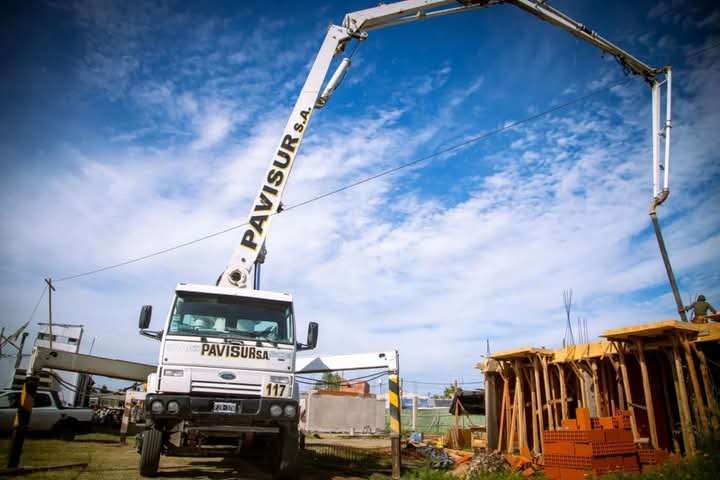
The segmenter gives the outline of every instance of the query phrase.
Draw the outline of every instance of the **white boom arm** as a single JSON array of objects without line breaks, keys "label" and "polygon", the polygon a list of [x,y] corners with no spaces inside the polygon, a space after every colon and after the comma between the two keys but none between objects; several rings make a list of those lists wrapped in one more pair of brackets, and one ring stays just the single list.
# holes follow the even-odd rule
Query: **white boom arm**
[{"label": "white boom arm", "polygon": [[[614,56],[627,70],[646,79],[652,88],[653,122],[653,197],[658,205],[667,197],[668,189],[670,152],[669,147],[671,122],[670,115],[670,91],[671,67],[653,68],[588,28],[547,4],[545,0],[404,0],[346,14],[341,26],[330,26],[291,114],[252,208],[246,228],[228,266],[217,282],[222,286],[247,287],[249,278],[258,259],[262,258],[265,241],[274,215],[281,211],[281,200],[314,108],[322,108],[342,80],[351,63],[349,58],[343,59],[325,87],[322,87],[331,62],[335,56],[344,51],[346,45],[351,39],[364,40],[370,30],[506,3],[512,4],[537,17],[561,28]],[[660,126],[660,88],[666,86],[666,125]],[[660,139],[665,141],[664,157],[660,157]],[[660,175],[664,169],[664,178],[661,191]],[[661,82],[657,77],[665,74],[665,80]]]},{"label": "white boom arm", "polygon": [[296,357],[296,373],[300,374],[321,373],[337,371],[357,370],[366,369],[384,369],[396,373],[399,369],[399,356],[397,351],[389,351],[387,352],[381,352],[357,354],[338,355],[303,357]]}]

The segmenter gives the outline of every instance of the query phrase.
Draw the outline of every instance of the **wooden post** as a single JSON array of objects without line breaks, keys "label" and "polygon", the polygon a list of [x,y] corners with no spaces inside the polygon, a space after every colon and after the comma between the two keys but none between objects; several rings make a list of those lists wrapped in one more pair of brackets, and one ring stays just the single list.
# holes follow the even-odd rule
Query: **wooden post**
[{"label": "wooden post", "polygon": [[[626,407],[624,395],[624,389],[622,384],[620,368],[619,364],[619,360],[613,360],[611,357],[610,361],[615,371],[616,382],[615,387],[618,397],[618,408],[622,410],[626,410]],[[617,345],[615,348],[617,349]],[[619,350],[618,355],[619,357]]]},{"label": "wooden post", "polygon": [[709,432],[709,424],[705,404],[700,386],[693,356],[687,338],[683,336],[681,342],[684,350],[692,387],[693,387],[693,395],[700,422],[702,426],[702,432]]},{"label": "wooden post", "polygon": [[547,401],[548,424],[550,429],[553,430],[555,429],[555,412],[556,408],[554,400],[554,396],[552,390],[550,389],[549,374],[547,364],[547,360],[543,358],[538,359],[542,365],[543,375],[543,379],[545,391],[545,397]]},{"label": "wooden post", "polygon": [[14,469],[18,467],[20,462],[24,444],[27,429],[30,422],[35,397],[38,387],[38,377],[31,375],[29,371],[25,379],[13,424],[13,426],[8,454],[8,459],[7,468]]},{"label": "wooden post", "polygon": [[417,421],[418,405],[418,401],[417,394],[415,394],[412,398],[411,421],[411,427],[414,433],[417,429]]},{"label": "wooden post", "polygon": [[[562,365],[558,364],[557,365],[559,373],[559,378],[561,401],[561,408],[562,420],[566,420],[568,417],[568,406],[566,386],[566,382],[564,369]],[[560,423],[557,424],[560,425]]]},{"label": "wooden post", "polygon": [[401,399],[401,392],[399,382],[399,372],[397,370],[388,376],[388,394],[391,434],[390,432],[392,465],[392,480],[399,480],[401,476],[402,465],[401,448],[401,434],[402,430],[401,423],[401,410],[402,406]]},{"label": "wooden post", "polygon": [[607,366],[604,362],[603,364],[602,359],[598,361],[600,372],[601,389],[602,391],[603,409],[602,416],[608,416],[614,414],[614,410],[611,406],[611,397],[612,399],[611,390],[612,386],[608,380],[607,370]]},{"label": "wooden post", "polygon": [[510,425],[510,431],[508,439],[508,453],[513,453],[513,446],[516,428],[517,428],[517,420],[519,408],[518,403],[519,405],[518,398],[519,394],[518,383],[518,379],[516,376],[513,404],[511,420]]},{"label": "wooden post", "polygon": [[[506,405],[509,400],[509,391],[508,382],[506,378],[501,374],[500,376],[503,382],[503,391],[501,405],[501,410],[499,426],[498,433],[498,440],[496,448],[498,452],[502,450],[502,441],[504,434],[505,419],[507,406]],[[486,416],[488,413],[486,411]]]},{"label": "wooden post", "polygon": [[49,338],[49,347],[51,351],[53,347],[53,340],[52,317],[52,292],[55,291],[55,287],[53,286],[51,277],[44,280],[48,287],[48,316]]},{"label": "wooden post", "polygon": [[618,346],[617,347],[619,358],[620,368],[622,375],[623,384],[627,401],[628,407],[631,413],[631,427],[633,434],[634,441],[638,443],[639,437],[637,426],[635,409],[633,405],[632,394],[629,381],[623,348]]},{"label": "wooden post", "polygon": [[521,452],[523,447],[527,447],[526,422],[525,417],[525,406],[524,393],[522,383],[522,376],[520,362],[519,360],[515,360],[516,388],[518,391],[518,406],[517,421],[518,425],[517,427],[519,444],[518,445]]},{"label": "wooden post", "polygon": [[[539,425],[540,447],[541,451],[544,451],[544,442],[543,438],[544,424],[544,418],[542,396],[542,392],[540,380],[540,368],[539,364],[540,362],[537,357],[533,362],[533,369],[535,384],[535,388],[537,392],[537,405],[538,409],[537,412]],[[548,411],[548,417],[551,417],[549,410]]]},{"label": "wooden post", "polygon": [[691,343],[691,348],[695,351],[700,363],[700,369],[704,387],[707,403],[710,410],[710,418],[713,429],[716,431],[720,430],[720,426],[718,423],[718,419],[717,415],[720,414],[720,411],[714,394],[713,387],[705,355],[701,347]]},{"label": "wooden post", "polygon": [[646,411],[648,418],[650,433],[651,446],[655,449],[659,448],[657,432],[657,428],[652,395],[647,367],[643,341],[640,338],[635,341],[638,352],[638,358],[640,366],[645,401]]},{"label": "wooden post", "polygon": [[533,381],[529,381],[531,397],[531,412],[532,434],[532,449],[535,453],[539,453],[538,423],[538,411],[539,413],[537,394],[534,382]]},{"label": "wooden post", "polygon": [[681,420],[681,428],[683,432],[683,438],[685,445],[685,451],[688,456],[694,456],[695,452],[695,440],[691,424],[692,423],[690,410],[687,393],[685,385],[685,379],[682,370],[682,361],[679,352],[677,337],[672,336],[673,348],[674,372],[677,379],[676,385],[677,389],[678,407],[682,411]]},{"label": "wooden post", "polygon": [[[681,453],[679,443],[674,433],[674,428],[675,424],[674,420],[673,411],[671,407],[672,400],[670,396],[666,369],[663,366],[660,370],[660,375],[662,383],[664,397],[665,413],[673,446],[673,451],[680,456]],[[672,372],[672,362],[669,363]]]},{"label": "wooden post", "polygon": [[592,377],[594,392],[595,413],[597,417],[603,416],[601,405],[601,394],[599,377],[598,372],[598,366],[596,360],[592,360],[590,361],[592,373]]}]

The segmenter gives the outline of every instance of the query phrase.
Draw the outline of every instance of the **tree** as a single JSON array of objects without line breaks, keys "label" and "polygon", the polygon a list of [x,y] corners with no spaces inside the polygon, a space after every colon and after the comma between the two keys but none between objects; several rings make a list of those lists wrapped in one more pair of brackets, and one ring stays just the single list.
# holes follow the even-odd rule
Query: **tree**
[{"label": "tree", "polygon": [[340,387],[343,380],[342,375],[330,372],[325,372],[322,377],[323,388],[331,390],[338,390]]},{"label": "tree", "polygon": [[106,385],[102,385],[100,389],[100,392],[103,393],[109,393],[109,390]]},{"label": "tree", "polygon": [[454,396],[455,390],[455,386],[451,385],[447,387],[446,387],[443,392],[443,398],[451,398]]}]

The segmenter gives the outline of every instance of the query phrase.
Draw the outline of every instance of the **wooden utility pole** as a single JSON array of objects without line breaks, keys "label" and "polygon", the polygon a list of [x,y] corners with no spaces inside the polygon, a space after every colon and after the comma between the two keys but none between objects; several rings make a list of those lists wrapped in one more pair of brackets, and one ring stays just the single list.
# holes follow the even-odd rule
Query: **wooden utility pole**
[{"label": "wooden utility pole", "polygon": [[49,336],[49,347],[52,351],[53,341],[52,318],[52,292],[56,291],[52,283],[52,278],[48,278],[44,280],[48,286],[48,314]]}]

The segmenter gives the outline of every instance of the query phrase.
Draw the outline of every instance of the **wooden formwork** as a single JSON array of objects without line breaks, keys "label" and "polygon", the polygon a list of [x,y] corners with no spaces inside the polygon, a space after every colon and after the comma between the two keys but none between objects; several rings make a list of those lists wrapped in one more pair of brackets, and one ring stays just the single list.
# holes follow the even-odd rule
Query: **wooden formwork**
[{"label": "wooden formwork", "polygon": [[692,455],[696,449],[695,441],[698,434],[720,434],[720,427],[717,392],[720,387],[720,323],[696,324],[674,321],[663,321],[608,330],[603,333],[601,341],[553,350],[545,348],[526,347],[491,354],[490,361],[478,365],[493,381],[494,395],[502,400],[494,402],[495,410],[487,412],[488,425],[495,424],[497,434],[489,447],[502,451],[515,452],[528,448],[536,453],[543,453],[543,431],[562,429],[563,423],[572,421],[576,407],[588,408],[593,417],[613,416],[618,411],[629,410],[633,439],[637,445]]}]

